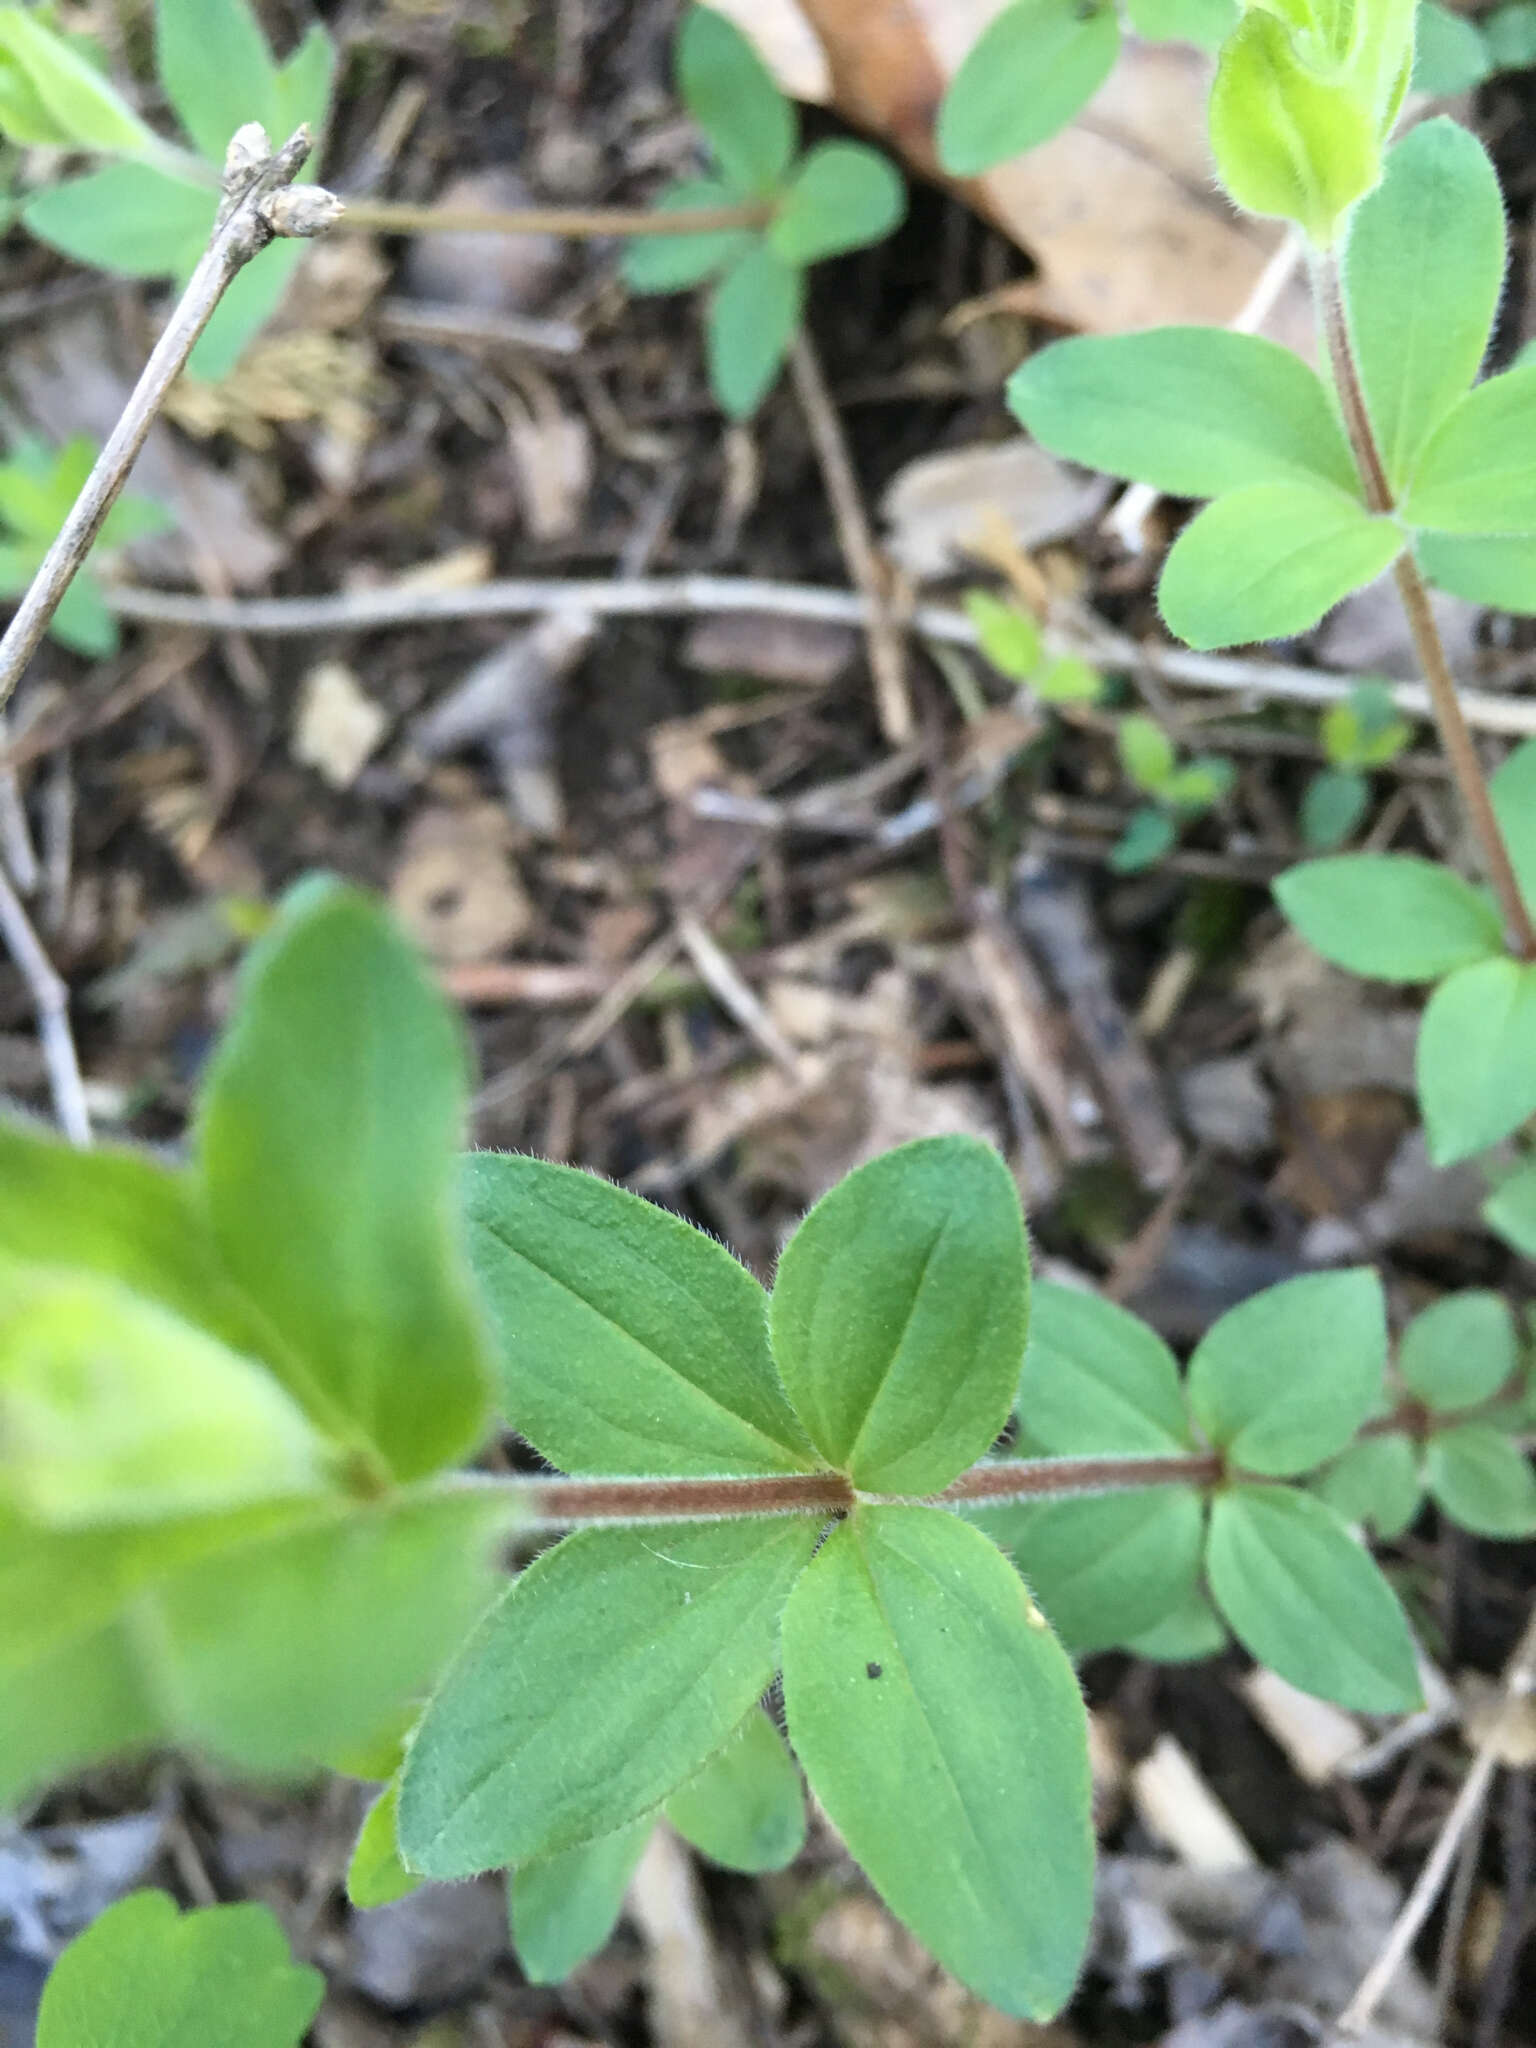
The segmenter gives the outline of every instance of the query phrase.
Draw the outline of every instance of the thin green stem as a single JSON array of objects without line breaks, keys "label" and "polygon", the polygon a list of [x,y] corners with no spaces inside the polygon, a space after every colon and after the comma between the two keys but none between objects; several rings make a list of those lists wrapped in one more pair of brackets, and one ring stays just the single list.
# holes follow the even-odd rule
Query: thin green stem
[{"label": "thin green stem", "polygon": [[497,209],[452,207],[348,199],[339,226],[390,234],[459,233],[560,236],[570,238],[671,236],[759,228],[772,219],[772,202],[751,202],[725,207],[666,210],[617,208],[568,209],[556,208]]},{"label": "thin green stem", "polygon": [[[1536,960],[1536,927],[1527,908],[1463,711],[1423,577],[1410,551],[1403,551],[1392,569],[1428,692],[1441,743],[1503,916],[1509,947],[1523,960]],[[1395,502],[1371,423],[1348,328],[1337,257],[1330,252],[1317,262],[1315,275],[1321,322],[1343,420],[1361,477],[1370,511],[1390,515]]]}]

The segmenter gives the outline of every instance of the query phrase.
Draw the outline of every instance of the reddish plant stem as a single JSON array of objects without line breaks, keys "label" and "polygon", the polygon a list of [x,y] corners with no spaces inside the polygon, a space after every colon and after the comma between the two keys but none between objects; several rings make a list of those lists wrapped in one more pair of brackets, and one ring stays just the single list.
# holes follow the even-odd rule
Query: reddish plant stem
[{"label": "reddish plant stem", "polygon": [[[1424,580],[1410,551],[1402,552],[1392,570],[1428,691],[1442,746],[1482,855],[1488,878],[1498,900],[1510,948],[1524,960],[1536,960],[1536,927],[1526,906],[1492,801],[1486,778],[1464,716]],[[1344,424],[1360,473],[1370,511],[1387,515],[1394,510],[1393,495],[1370,419],[1348,330],[1337,257],[1330,252],[1316,267],[1316,287],[1323,331]]]}]

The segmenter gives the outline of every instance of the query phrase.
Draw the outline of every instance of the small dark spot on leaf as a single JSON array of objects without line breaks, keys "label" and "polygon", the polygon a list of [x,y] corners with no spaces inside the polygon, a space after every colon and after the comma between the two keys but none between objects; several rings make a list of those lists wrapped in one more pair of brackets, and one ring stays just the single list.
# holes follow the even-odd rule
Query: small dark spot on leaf
[{"label": "small dark spot on leaf", "polygon": [[882,1665],[876,1661],[871,1661],[866,1664],[866,1672],[869,1679],[874,1680],[880,1678],[882,1674]]}]

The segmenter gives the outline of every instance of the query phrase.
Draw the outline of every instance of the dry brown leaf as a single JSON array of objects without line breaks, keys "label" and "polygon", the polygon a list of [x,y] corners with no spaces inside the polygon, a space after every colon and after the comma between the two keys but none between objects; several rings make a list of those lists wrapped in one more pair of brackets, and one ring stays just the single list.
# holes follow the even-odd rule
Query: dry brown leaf
[{"label": "dry brown leaf", "polygon": [[[1209,59],[1185,45],[1145,45],[1127,38],[1111,78],[1076,123],[1040,147],[960,189],[1036,260],[1042,272],[1033,309],[1071,326],[1113,332],[1172,320],[1226,322],[1242,308],[1281,236],[1274,225],[1237,218],[1215,187],[1204,145]],[[1004,0],[718,0],[721,6],[756,42],[789,91],[830,100],[851,120],[887,141],[920,173],[934,174],[932,123],[947,81]],[[1304,347],[1310,330],[1300,293],[1288,296],[1267,330]],[[819,38],[826,64],[822,77],[806,48],[807,27]]]},{"label": "dry brown leaf", "polygon": [[293,756],[302,764],[314,768],[333,788],[348,788],[380,741],[389,722],[386,710],[364,691],[354,671],[341,661],[329,660],[318,663],[303,679],[292,741]]},{"label": "dry brown leaf", "polygon": [[418,814],[406,835],[390,891],[391,904],[409,932],[433,960],[453,964],[486,960],[528,934],[534,920],[534,909],[508,854],[510,827],[504,812],[496,804],[474,804],[463,808],[431,807]]}]

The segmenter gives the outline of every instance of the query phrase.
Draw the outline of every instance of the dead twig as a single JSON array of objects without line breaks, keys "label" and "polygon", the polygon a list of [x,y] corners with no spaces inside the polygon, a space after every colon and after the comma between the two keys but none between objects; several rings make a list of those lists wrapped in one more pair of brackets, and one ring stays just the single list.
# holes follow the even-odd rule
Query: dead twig
[{"label": "dead twig", "polygon": [[320,188],[295,186],[293,182],[312,145],[308,129],[303,126],[274,154],[261,126],[252,122],[231,139],[223,173],[222,196],[212,236],[63,527],[45,557],[0,642],[0,705],[8,699],[120,492],[173,383],[228,286],[247,262],[277,236],[313,236],[334,222],[341,203]]},{"label": "dead twig", "polygon": [[903,748],[913,739],[914,724],[903,642],[887,603],[883,572],[845,438],[812,342],[802,326],[790,352],[791,375],[831,503],[840,549],[849,573],[866,603],[864,624],[882,734],[889,745]]},{"label": "dead twig", "polygon": [[[874,608],[861,593],[826,586],[787,584],[741,577],[501,579],[457,590],[416,589],[406,584],[297,598],[214,599],[120,584],[106,587],[106,600],[117,616],[137,622],[280,637],[379,630],[399,626],[522,616],[568,608],[603,617],[687,616],[723,612],[744,612],[865,626]],[[1323,708],[1346,699],[1361,682],[1380,683],[1379,676],[1328,672],[1238,655],[1204,654],[1177,647],[1145,644],[1096,626],[1084,633],[1048,628],[1045,641],[1052,652],[1078,654],[1102,666],[1156,676],[1183,687],[1246,697],[1254,703],[1289,702]],[[1520,737],[1536,735],[1536,700],[1462,688],[1459,700],[1468,723],[1485,732]],[[977,629],[965,614],[949,606],[918,606],[909,623],[924,636],[964,648],[978,645]],[[1433,717],[1428,692],[1422,683],[1398,682],[1388,686],[1397,709],[1423,722]]]},{"label": "dead twig", "polygon": [[85,1148],[91,1144],[91,1129],[78,1060],[68,1017],[68,990],[44,949],[14,889],[0,867],[0,935],[32,996],[57,1119],[69,1142]]}]

